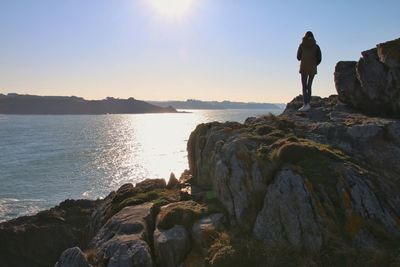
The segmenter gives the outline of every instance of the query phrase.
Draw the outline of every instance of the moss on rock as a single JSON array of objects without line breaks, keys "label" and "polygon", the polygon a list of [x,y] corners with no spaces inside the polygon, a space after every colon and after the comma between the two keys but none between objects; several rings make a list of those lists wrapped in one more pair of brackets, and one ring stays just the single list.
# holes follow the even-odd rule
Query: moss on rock
[{"label": "moss on rock", "polygon": [[208,252],[207,262],[209,266],[216,267],[269,266],[270,267],[296,267],[300,266],[315,267],[321,266],[340,267],[344,266],[363,267],[388,266],[397,267],[399,262],[397,257],[399,253],[395,250],[381,250],[377,249],[365,250],[360,250],[345,246],[335,247],[325,247],[319,252],[312,252],[295,248],[287,245],[281,245],[267,246],[258,241],[245,236],[238,235],[231,232],[223,232],[213,243]]},{"label": "moss on rock", "polygon": [[125,199],[115,205],[114,208],[116,210],[120,210],[124,208],[124,207],[138,205],[150,201],[160,206],[173,202],[176,202],[180,200],[179,195],[179,189],[157,189],[147,192],[145,192],[139,193],[135,195]]},{"label": "moss on rock", "polygon": [[350,160],[350,157],[347,156],[341,151],[328,145],[315,142],[307,139],[288,138],[279,141],[279,147],[272,152],[272,158],[275,158],[283,162],[287,163],[293,162],[291,163],[297,162],[303,159],[311,159],[323,157],[327,157],[331,160],[335,160],[339,161]]},{"label": "moss on rock", "polygon": [[169,204],[169,205],[162,207],[158,215],[157,220],[157,228],[165,230],[169,229],[177,225],[183,225],[189,230],[193,223],[201,217],[209,214],[209,211],[206,205],[201,204],[191,200],[188,201],[183,201]]}]

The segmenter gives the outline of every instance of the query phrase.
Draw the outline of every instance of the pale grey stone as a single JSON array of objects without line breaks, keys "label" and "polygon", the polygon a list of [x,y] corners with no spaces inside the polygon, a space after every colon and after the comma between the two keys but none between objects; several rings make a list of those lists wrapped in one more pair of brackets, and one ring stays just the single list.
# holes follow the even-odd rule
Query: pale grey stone
[{"label": "pale grey stone", "polygon": [[322,246],[322,237],[316,216],[314,213],[310,195],[304,184],[302,177],[296,174],[289,169],[284,169],[278,173],[273,184],[268,187],[263,207],[257,217],[253,232],[256,238],[271,244],[278,244],[287,243],[296,247],[317,250]]},{"label": "pale grey stone", "polygon": [[183,226],[177,225],[172,228],[168,230],[162,231],[158,229],[154,233],[154,246],[155,252],[157,259],[158,264],[162,267],[175,267],[182,263],[185,259],[191,248],[189,236],[187,230]]},{"label": "pale grey stone", "polygon": [[119,266],[128,267],[152,267],[153,265],[150,248],[146,242],[147,241],[154,226],[154,221],[151,213],[152,203],[146,203],[136,206],[126,207],[109,219],[107,223],[102,227],[96,236],[92,239],[92,246],[96,251],[98,261],[103,262],[108,262],[106,267],[115,267]]}]

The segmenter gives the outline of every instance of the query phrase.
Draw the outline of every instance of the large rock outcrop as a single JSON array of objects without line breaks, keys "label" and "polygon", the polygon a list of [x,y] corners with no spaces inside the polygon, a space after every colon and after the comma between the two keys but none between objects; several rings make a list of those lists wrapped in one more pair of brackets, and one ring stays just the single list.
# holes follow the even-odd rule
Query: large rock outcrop
[{"label": "large rock outcrop", "polygon": [[[172,183],[176,184],[168,189],[164,179],[148,179],[133,186],[132,184],[126,184],[122,186],[115,192],[110,193],[106,198],[99,203],[86,226],[88,241],[79,248],[69,249],[62,253],[56,266],[77,266],[83,263],[83,259],[87,259],[88,264],[92,266],[119,267],[139,266],[143,267],[162,266],[177,266],[183,263],[192,249],[192,244],[197,240],[191,231],[192,227],[206,216],[213,212],[222,212],[214,207],[209,206],[203,201],[185,200],[181,199],[181,187],[186,187],[183,181],[178,181],[172,176]],[[184,198],[192,198],[192,194],[184,194]],[[218,217],[221,221],[224,215],[219,213]],[[204,258],[197,261],[205,262]]]},{"label": "large rock outcrop", "polygon": [[132,267],[136,266],[145,267],[152,267],[153,263],[150,248],[148,243],[152,235],[154,224],[151,210],[153,203],[145,203],[140,205],[126,207],[110,218],[106,224],[102,227],[92,241],[90,247],[96,251],[96,263],[102,266],[114,267],[121,266]]},{"label": "large rock outcrop", "polygon": [[348,61],[342,61],[337,64],[335,70],[335,83],[337,91],[339,95],[339,99],[357,109],[372,115],[382,115],[396,117],[400,117],[400,39],[396,39],[382,44],[378,44],[376,48],[362,52],[362,57],[358,62]]},{"label": "large rock outcrop", "polygon": [[258,118],[248,118],[244,124],[234,123],[211,123],[199,125],[191,135],[188,143],[189,161],[195,185],[214,191],[227,210],[233,222],[268,245],[279,245],[284,244],[310,251],[318,251],[325,248],[339,246],[363,249],[380,248],[392,248],[393,244],[400,244],[400,168],[398,162],[400,155],[400,121],[395,119],[372,118],[356,112],[342,104],[335,96],[323,99],[314,97],[312,103],[313,109],[307,113],[300,113],[296,110],[302,105],[300,96],[287,105],[285,112],[277,117],[271,115]]}]

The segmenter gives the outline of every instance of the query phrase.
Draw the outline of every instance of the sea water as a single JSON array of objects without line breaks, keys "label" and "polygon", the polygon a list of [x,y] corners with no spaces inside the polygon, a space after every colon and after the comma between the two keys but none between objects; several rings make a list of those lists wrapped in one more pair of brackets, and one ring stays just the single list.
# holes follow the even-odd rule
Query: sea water
[{"label": "sea water", "polygon": [[184,169],[188,168],[186,144],[190,134],[198,124],[213,121],[233,121],[242,122],[248,117],[271,113],[278,114],[282,110],[191,110],[190,113],[161,114],[109,115],[0,115],[0,222],[24,215],[29,215],[53,206],[66,199],[77,199],[84,198],[91,199],[104,198],[110,191],[115,190],[124,183],[136,183],[147,178],[168,178],[173,171],[178,178]]}]

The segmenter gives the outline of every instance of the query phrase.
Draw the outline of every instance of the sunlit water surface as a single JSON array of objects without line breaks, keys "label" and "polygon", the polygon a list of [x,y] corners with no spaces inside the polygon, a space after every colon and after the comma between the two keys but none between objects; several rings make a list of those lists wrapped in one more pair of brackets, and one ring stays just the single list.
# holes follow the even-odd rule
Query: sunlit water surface
[{"label": "sunlit water surface", "polygon": [[278,114],[281,110],[193,110],[192,113],[164,114],[117,115],[91,116],[38,116],[0,115],[0,221],[35,213],[39,210],[51,207],[68,198],[86,198],[93,199],[105,197],[109,192],[128,182],[135,183],[147,178],[168,178],[172,171],[179,177],[183,170],[188,168],[186,144],[190,134],[197,124],[214,121],[234,121],[243,122],[247,117],[273,113]]}]

